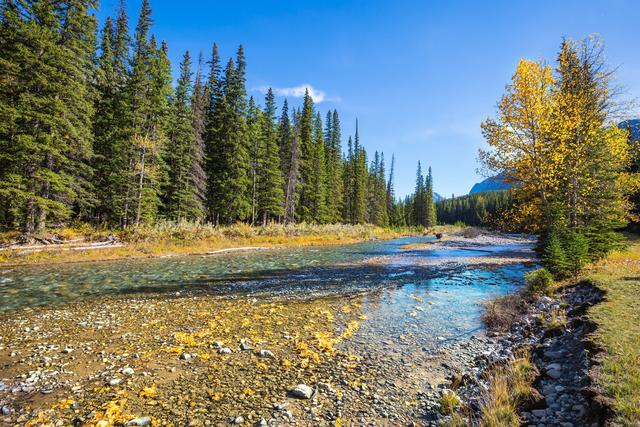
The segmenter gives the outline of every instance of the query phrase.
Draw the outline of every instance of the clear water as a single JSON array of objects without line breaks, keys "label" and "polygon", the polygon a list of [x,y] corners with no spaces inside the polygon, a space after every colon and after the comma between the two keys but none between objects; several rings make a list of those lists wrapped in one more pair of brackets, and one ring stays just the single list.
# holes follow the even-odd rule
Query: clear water
[{"label": "clear water", "polygon": [[[488,255],[523,247],[518,245],[485,247],[482,252],[471,250],[402,251],[400,245],[425,242],[431,238],[404,238],[390,241],[374,241],[351,245],[261,251],[208,256],[196,256],[22,267],[0,270],[0,312],[32,306],[51,305],[97,298],[103,295],[160,294],[167,292],[203,292],[215,294],[254,295],[306,297],[364,293],[362,310],[369,320],[363,324],[355,339],[366,340],[375,339],[389,344],[434,347],[439,343],[475,332],[481,327],[479,319],[483,302],[493,297],[515,291],[521,284],[524,272],[531,268],[520,263],[491,268],[421,265],[413,262],[419,257],[450,258]],[[394,255],[392,264],[366,264],[361,262],[382,255]]]}]

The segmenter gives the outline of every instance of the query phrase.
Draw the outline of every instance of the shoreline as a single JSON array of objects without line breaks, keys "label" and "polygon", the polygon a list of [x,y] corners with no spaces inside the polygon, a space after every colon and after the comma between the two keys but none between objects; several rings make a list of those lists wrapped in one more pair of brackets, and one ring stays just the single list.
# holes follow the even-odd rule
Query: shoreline
[{"label": "shoreline", "polygon": [[385,229],[373,226],[353,226],[338,225],[334,226],[312,226],[281,228],[272,233],[261,234],[262,228],[249,229],[255,235],[241,236],[226,236],[196,239],[182,238],[164,238],[146,241],[116,241],[111,245],[101,245],[98,251],[91,247],[72,247],[62,248],[58,245],[51,245],[51,248],[37,252],[23,253],[21,248],[4,249],[0,256],[0,268],[12,268],[24,266],[74,263],[83,262],[100,262],[130,259],[142,259],[187,256],[211,256],[231,252],[253,251],[302,247],[328,246],[359,243],[374,240],[390,240],[403,237],[432,235],[443,230],[457,230],[458,228],[446,226],[439,226],[433,229],[421,231]]}]

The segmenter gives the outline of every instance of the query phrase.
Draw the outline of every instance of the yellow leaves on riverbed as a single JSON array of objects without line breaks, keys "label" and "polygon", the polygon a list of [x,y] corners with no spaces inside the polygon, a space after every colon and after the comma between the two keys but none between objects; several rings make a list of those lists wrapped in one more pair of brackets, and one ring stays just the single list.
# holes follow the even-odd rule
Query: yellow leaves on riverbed
[{"label": "yellow leaves on riverbed", "polygon": [[[356,357],[341,352],[339,344],[355,335],[364,319],[359,299],[329,298],[303,301],[271,302],[257,302],[253,299],[226,299],[207,296],[196,296],[166,300],[135,301],[144,313],[121,310],[113,322],[120,325],[108,338],[96,370],[87,373],[85,379],[77,377],[83,392],[75,394],[78,409],[84,414],[93,413],[86,425],[104,427],[126,422],[138,416],[152,416],[159,424],[175,419],[174,408],[186,405],[194,414],[215,413],[212,419],[223,413],[255,410],[256,402],[284,398],[288,388],[300,382],[310,383],[328,379],[326,366],[345,368],[351,376],[359,363]],[[53,419],[72,420],[72,409],[58,406],[31,426],[47,425],[42,420]],[[119,377],[123,366],[135,366],[135,373],[116,384],[109,384],[110,378]],[[103,360],[117,360],[114,367],[105,369]],[[220,348],[230,348],[231,354],[219,354]]]}]

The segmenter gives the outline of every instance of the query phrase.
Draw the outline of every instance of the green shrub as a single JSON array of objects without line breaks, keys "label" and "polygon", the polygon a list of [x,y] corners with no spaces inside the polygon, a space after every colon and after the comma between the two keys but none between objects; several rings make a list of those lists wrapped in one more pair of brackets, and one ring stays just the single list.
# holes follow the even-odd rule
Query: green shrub
[{"label": "green shrub", "polygon": [[533,294],[547,294],[549,291],[553,283],[553,276],[546,268],[541,268],[530,272],[525,275],[525,283],[528,291]]},{"label": "green shrub", "polygon": [[542,247],[542,261],[545,268],[556,278],[567,278],[570,274],[570,268],[565,251],[558,233],[554,231],[552,231],[543,242]]},{"label": "green shrub", "polygon": [[568,274],[573,275],[577,274],[589,261],[589,244],[587,238],[581,233],[573,230],[569,230],[564,235],[563,244],[566,258]]}]

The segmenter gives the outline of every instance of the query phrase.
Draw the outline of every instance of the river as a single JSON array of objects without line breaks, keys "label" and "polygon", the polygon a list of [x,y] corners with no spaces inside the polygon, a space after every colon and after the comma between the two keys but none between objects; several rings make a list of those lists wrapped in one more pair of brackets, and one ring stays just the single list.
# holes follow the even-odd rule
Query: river
[{"label": "river", "polygon": [[[371,241],[353,245],[277,249],[215,255],[140,259],[0,269],[0,321],[6,326],[0,337],[0,403],[11,410],[10,421],[31,419],[34,415],[65,422],[79,417],[90,426],[104,419],[150,414],[161,421],[204,425],[237,420],[248,423],[298,420],[302,425],[332,424],[337,418],[399,422],[421,416],[417,395],[443,378],[443,370],[432,369],[441,348],[476,335],[482,330],[480,315],[484,301],[518,290],[531,264],[525,260],[491,261],[530,251],[532,243],[524,240],[429,249],[432,237],[410,237],[387,241]],[[286,397],[286,390],[299,382],[328,388],[311,408]],[[74,402],[75,407],[52,410],[44,410],[65,400]],[[118,406],[116,416],[103,409],[110,403]],[[218,346],[230,347],[231,355],[220,356]],[[266,348],[272,355],[262,358],[257,351]],[[152,399],[140,392],[153,386]],[[121,403],[123,392],[137,396]],[[287,410],[271,407],[286,403]],[[122,373],[129,366],[135,374]],[[252,350],[242,352],[243,343]]]}]

